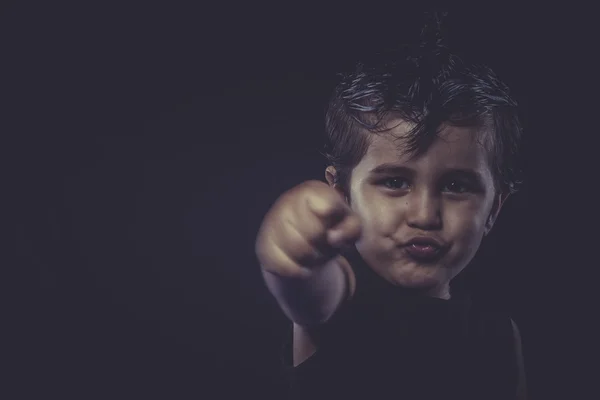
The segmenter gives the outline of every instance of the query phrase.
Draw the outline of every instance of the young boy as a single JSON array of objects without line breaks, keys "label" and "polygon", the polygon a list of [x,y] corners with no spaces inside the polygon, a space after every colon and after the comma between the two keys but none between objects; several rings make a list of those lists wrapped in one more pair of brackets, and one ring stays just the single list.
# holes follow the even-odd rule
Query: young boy
[{"label": "young boy", "polygon": [[513,321],[507,316],[480,309],[466,295],[452,289],[450,283],[472,260],[484,237],[490,232],[507,198],[516,190],[517,179],[514,159],[521,132],[515,101],[510,97],[507,88],[488,67],[466,64],[437,40],[386,59],[359,65],[355,72],[345,75],[332,96],[325,120],[330,147],[327,156],[330,163],[325,172],[326,182],[308,181],[283,194],[265,216],[255,244],[265,282],[286,315],[293,321],[292,397],[300,399],[438,399],[525,399],[525,385],[519,335]]}]

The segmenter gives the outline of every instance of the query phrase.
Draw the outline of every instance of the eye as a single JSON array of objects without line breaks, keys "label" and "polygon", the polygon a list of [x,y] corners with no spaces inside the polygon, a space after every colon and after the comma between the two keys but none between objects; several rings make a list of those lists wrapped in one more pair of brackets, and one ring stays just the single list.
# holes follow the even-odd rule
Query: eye
[{"label": "eye", "polygon": [[444,188],[445,191],[448,191],[454,193],[463,193],[472,191],[473,189],[470,184],[454,180],[454,181],[449,182]]},{"label": "eye", "polygon": [[392,177],[394,178],[387,178],[382,181],[382,184],[387,188],[395,190],[406,189],[408,188],[408,183],[405,179],[397,177]]}]

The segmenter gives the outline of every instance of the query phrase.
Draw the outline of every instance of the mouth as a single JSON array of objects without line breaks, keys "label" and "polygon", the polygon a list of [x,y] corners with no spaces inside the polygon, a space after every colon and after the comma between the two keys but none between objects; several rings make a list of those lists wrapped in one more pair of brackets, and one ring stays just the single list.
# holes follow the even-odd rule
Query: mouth
[{"label": "mouth", "polygon": [[415,237],[404,244],[403,248],[410,257],[418,261],[425,262],[429,262],[438,260],[444,254],[447,247],[444,243],[436,239],[428,237]]}]

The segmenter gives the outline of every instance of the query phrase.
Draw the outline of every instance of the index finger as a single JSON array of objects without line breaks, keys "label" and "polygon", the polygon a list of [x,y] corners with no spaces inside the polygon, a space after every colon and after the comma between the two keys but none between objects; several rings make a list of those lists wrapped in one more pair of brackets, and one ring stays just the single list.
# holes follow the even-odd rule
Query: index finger
[{"label": "index finger", "polygon": [[341,196],[332,189],[330,193],[324,193],[319,196],[308,196],[306,200],[308,208],[318,217],[323,221],[326,227],[333,227],[343,220],[351,211]]}]

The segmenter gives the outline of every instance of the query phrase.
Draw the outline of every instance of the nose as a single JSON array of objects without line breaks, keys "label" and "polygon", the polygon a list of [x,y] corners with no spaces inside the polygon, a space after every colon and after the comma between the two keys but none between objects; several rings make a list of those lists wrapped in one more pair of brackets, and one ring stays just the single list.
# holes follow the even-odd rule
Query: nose
[{"label": "nose", "polygon": [[442,225],[441,210],[441,205],[439,197],[427,190],[420,191],[414,191],[405,197],[407,204],[407,224],[412,228],[422,230],[436,230],[441,229]]}]

